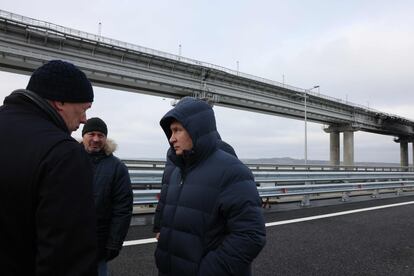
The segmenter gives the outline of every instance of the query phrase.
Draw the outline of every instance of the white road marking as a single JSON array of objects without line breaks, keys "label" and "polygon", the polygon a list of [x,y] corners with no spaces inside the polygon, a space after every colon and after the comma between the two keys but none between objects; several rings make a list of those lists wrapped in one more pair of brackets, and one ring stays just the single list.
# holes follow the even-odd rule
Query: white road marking
[{"label": "white road marking", "polygon": [[369,211],[373,210],[382,209],[401,206],[405,205],[414,204],[414,201],[409,201],[411,202],[406,202],[393,204],[378,206],[372,207],[353,210],[345,211],[334,213],[327,214],[308,217],[293,219],[289,220],[281,221],[266,223],[266,227],[288,224],[300,222],[313,220],[325,218],[338,216],[356,213]]},{"label": "white road marking", "polygon": [[123,246],[139,245],[143,244],[154,243],[158,241],[154,238],[148,238],[146,239],[135,240],[129,241],[124,241]]},{"label": "white road marking", "polygon": [[[314,220],[344,215],[356,213],[382,209],[395,207],[407,205],[414,204],[414,201],[408,201],[410,202],[405,202],[393,204],[377,206],[373,207],[359,209],[339,212],[327,214],[308,217],[294,219],[274,222],[270,222],[265,224],[266,227],[269,227],[294,223]],[[155,243],[158,241],[154,238],[149,238],[147,239],[141,239],[139,240],[125,241],[122,246],[142,245],[143,244]]]}]

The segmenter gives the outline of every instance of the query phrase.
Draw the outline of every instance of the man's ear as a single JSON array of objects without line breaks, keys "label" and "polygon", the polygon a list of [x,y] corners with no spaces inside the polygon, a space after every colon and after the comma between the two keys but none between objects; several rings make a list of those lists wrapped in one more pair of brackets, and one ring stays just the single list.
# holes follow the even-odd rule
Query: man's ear
[{"label": "man's ear", "polygon": [[63,110],[63,108],[64,102],[58,101],[53,101],[49,100],[49,102],[54,109],[58,111],[58,112]]}]

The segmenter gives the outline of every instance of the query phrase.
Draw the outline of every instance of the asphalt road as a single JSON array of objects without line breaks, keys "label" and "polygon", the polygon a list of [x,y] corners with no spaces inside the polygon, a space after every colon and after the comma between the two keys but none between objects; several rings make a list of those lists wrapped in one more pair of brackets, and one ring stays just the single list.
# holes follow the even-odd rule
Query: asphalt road
[{"label": "asphalt road", "polygon": [[[357,210],[364,208],[387,205],[405,202],[409,204],[347,214],[308,220],[267,227],[267,242],[265,247],[253,263],[253,275],[321,275],[414,275],[414,196],[401,196],[396,198],[385,198],[368,201],[306,208],[282,208],[274,207],[265,211],[266,223],[281,222],[293,219],[298,219],[327,214],[335,214],[339,212]],[[147,244],[127,246],[123,248],[119,257],[110,263],[109,267],[110,275],[157,275],[153,254],[156,246],[155,242]],[[137,225],[131,227],[126,240],[135,240],[154,237],[151,231],[151,225]],[[135,223],[151,222],[151,217],[139,217]]]}]

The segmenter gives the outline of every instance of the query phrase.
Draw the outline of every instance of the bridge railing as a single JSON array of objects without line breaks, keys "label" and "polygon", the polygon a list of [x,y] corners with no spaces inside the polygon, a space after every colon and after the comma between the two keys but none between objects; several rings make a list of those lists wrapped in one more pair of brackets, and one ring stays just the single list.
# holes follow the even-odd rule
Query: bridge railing
[{"label": "bridge railing", "polygon": [[[310,204],[311,195],[318,196],[321,194],[335,194],[344,201],[348,200],[350,196],[358,194],[372,192],[372,196],[376,196],[382,192],[394,192],[397,194],[414,188],[414,172],[406,170],[410,168],[392,167],[329,166],[319,165],[286,165],[264,164],[246,164],[253,172],[259,194],[263,201],[265,207],[270,204],[272,198],[292,198],[293,196],[305,206]],[[163,161],[141,160],[123,160],[128,167],[133,187],[135,205],[150,205],[157,204],[161,187],[161,180],[165,162]]]},{"label": "bridge railing", "polygon": [[[402,171],[400,172],[414,171],[414,167],[406,166],[407,167],[395,166],[364,166],[360,165],[356,166],[340,165],[312,164],[278,164],[256,163],[244,162],[244,164],[254,171],[254,170],[263,171],[267,170],[274,171],[374,171],[395,172]],[[157,170],[163,170],[165,166],[165,161],[159,160],[130,159],[123,159],[122,161],[129,167],[136,170],[142,169],[147,170],[145,169],[151,168]]]}]

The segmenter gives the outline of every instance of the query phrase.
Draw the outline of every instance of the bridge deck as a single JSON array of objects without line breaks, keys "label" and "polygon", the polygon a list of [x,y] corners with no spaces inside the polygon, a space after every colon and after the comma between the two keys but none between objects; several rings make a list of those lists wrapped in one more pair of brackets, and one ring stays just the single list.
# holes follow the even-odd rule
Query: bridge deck
[{"label": "bridge deck", "polygon": [[[412,236],[414,225],[414,195],[395,198],[387,198],[343,204],[298,209],[265,211],[266,222],[285,222],[292,219],[307,218],[318,215],[333,214],[331,217],[267,227],[267,244],[253,264],[253,275],[377,275],[414,275],[414,240]],[[110,264],[110,271],[115,275],[157,275],[153,255],[155,248],[155,243],[144,244],[124,247],[119,257]],[[132,226],[126,240],[133,240],[153,237],[150,225],[138,226]],[[339,212],[346,211],[360,210],[364,208],[389,205],[387,208],[369,210],[343,215],[334,215]],[[403,203],[406,205],[394,206],[390,204]]]}]

